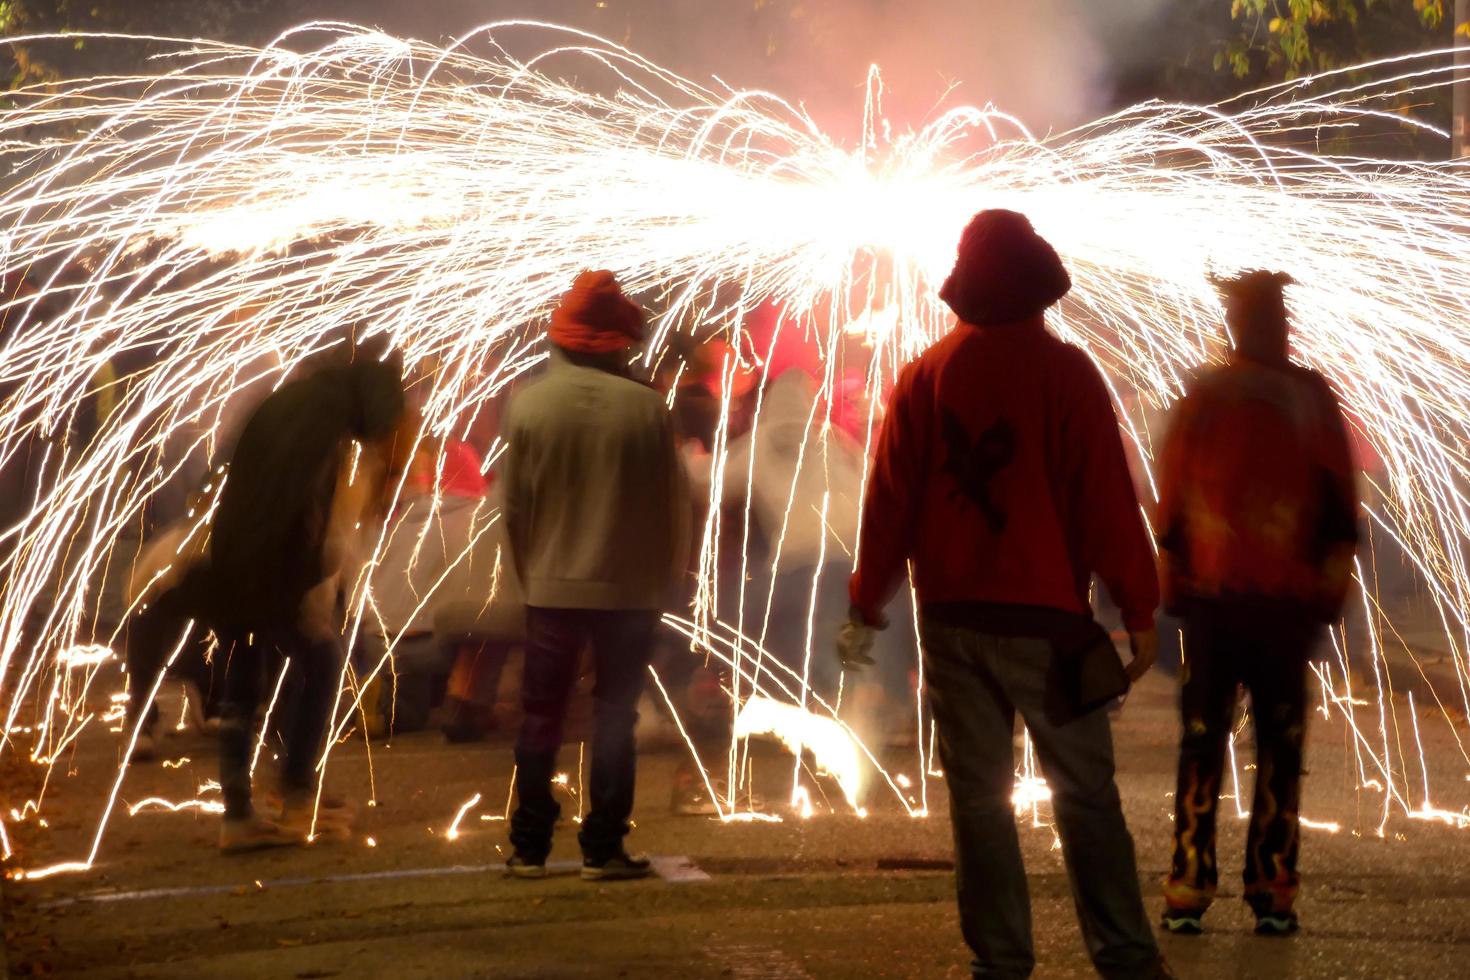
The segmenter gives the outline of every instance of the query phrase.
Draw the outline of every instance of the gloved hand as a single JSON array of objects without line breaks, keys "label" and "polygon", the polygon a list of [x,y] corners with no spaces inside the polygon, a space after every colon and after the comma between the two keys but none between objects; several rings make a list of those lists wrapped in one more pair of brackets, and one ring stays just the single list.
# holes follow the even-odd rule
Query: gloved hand
[{"label": "gloved hand", "polygon": [[836,645],[838,655],[844,669],[857,672],[875,663],[871,655],[877,630],[854,618],[843,624],[838,633]]}]

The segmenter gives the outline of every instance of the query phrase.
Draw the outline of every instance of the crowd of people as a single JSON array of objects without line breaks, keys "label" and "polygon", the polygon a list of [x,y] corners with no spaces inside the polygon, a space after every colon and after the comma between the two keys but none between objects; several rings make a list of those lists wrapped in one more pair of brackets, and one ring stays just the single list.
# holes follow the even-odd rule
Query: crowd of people
[{"label": "crowd of people", "polygon": [[[1159,467],[1159,504],[1146,522],[1107,384],[1089,354],[1047,332],[1044,316],[1072,287],[1061,258],[1021,214],[991,209],[969,223],[941,296],[958,318],[952,331],[903,370],[888,397],[872,459],[833,411],[823,420],[822,466],[803,465],[802,453],[826,397],[801,369],[771,374],[765,387],[708,349],[704,369],[644,382],[631,371],[646,319],[608,271],[581,273],[550,317],[546,367],[517,389],[498,426],[506,450],[491,474],[469,446],[446,443],[415,453],[420,425],[392,352],[356,344],[269,394],[245,423],[224,470],[208,474],[190,513],[213,512],[206,544],[185,518],[160,532],[135,567],[127,641],[135,719],[160,670],[192,677],[219,729],[224,851],[295,844],[351,822],[348,805],[316,790],[314,778],[347,657],[342,626],[368,541],[385,541],[369,577],[375,601],[365,665],[393,643],[401,666],[378,711],[382,725],[422,726],[435,690],[413,691],[415,650],[438,666],[450,740],[473,741],[498,722],[494,706],[512,651],[523,648],[509,875],[543,878],[560,809],[551,788],[579,666],[590,653],[594,713],[588,812],[578,835],[585,879],[607,881],[649,875],[649,859],[624,847],[634,800],[638,706],[650,664],[657,664],[683,699],[696,743],[729,737],[720,680],[660,618],[697,602],[696,583],[714,578],[721,611],[774,633],[810,634],[838,649],[796,663],[817,690],[876,676],[895,704],[912,704],[911,646],[888,625],[896,595],[917,601],[923,668],[951,805],[962,929],[979,977],[1026,977],[1034,967],[1027,888],[1012,807],[1015,717],[1024,720],[1048,783],[1084,938],[1098,973],[1110,977],[1171,977],[1153,936],[1116,784],[1109,710],[1156,662],[1158,607],[1183,622],[1182,720],[1174,846],[1161,926],[1174,933],[1199,933],[1216,890],[1215,821],[1224,755],[1242,686],[1250,693],[1258,769],[1245,866],[1245,897],[1263,934],[1293,933],[1307,665],[1324,626],[1341,614],[1358,533],[1356,479],[1344,417],[1327,382],[1290,359],[1284,275],[1252,271],[1222,284],[1230,353],[1226,364],[1202,372],[1175,407]],[[282,670],[290,693],[273,722],[284,745],[275,796],[255,806],[249,766],[264,681]],[[773,556],[710,576],[691,547],[697,527],[734,537],[737,560],[748,555],[751,522]],[[1126,665],[1094,612],[1099,586],[1119,612],[1132,655]],[[745,515],[720,521],[708,501]]]}]

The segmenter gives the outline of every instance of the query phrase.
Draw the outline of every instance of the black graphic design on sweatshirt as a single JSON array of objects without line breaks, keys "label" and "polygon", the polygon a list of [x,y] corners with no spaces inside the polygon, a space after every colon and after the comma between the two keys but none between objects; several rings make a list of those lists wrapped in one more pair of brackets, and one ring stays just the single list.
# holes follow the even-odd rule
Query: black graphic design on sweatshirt
[{"label": "black graphic design on sweatshirt", "polygon": [[1007,524],[1007,515],[992,497],[992,481],[1014,461],[1016,450],[1016,431],[1006,419],[999,419],[972,441],[964,422],[946,407],[942,412],[942,431],[947,451],[942,471],[956,481],[957,488],[954,492],[979,508],[992,532],[1000,534]]}]

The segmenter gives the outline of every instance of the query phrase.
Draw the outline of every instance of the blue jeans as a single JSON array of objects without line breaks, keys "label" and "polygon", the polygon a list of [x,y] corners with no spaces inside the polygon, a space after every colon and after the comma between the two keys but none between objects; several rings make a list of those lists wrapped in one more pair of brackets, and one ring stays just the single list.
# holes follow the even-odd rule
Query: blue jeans
[{"label": "blue jeans", "polygon": [[1143,905],[1133,843],[1125,823],[1116,786],[1110,725],[1103,708],[1063,726],[1051,725],[1043,708],[1052,649],[1046,639],[995,636],[926,620],[921,627],[928,696],[939,733],[939,750],[950,794],[962,931],[975,956],[974,977],[1025,978],[1034,968],[1029,896],[1011,800],[1015,783],[1013,721],[1018,710],[1031,734],[1040,765],[1052,792],[1052,806],[1084,939],[1096,971],[1109,978],[1154,977],[1159,955]]},{"label": "blue jeans", "polygon": [[592,747],[588,812],[581,826],[579,840],[585,859],[599,863],[621,852],[634,799],[636,764],[634,732],[639,702],[660,616],[658,612],[528,608],[523,690],[524,718],[515,749],[517,809],[512,813],[510,840],[517,853],[529,860],[543,861],[550,852],[554,826],[561,810],[551,791],[568,703],[583,648],[591,646],[595,664],[594,709],[595,725]]}]

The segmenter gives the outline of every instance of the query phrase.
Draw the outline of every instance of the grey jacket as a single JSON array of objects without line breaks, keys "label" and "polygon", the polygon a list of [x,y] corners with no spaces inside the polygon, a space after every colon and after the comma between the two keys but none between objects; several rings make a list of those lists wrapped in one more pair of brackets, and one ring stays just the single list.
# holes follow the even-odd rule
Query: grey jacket
[{"label": "grey jacket", "polygon": [[692,514],[685,477],[676,450],[670,417],[663,397],[653,389],[596,367],[578,365],[554,348],[548,370],[513,398],[503,428],[509,444],[504,471],[507,525],[514,562],[528,605],[537,607],[615,610],[652,610],[665,608],[688,565],[687,552]]}]

